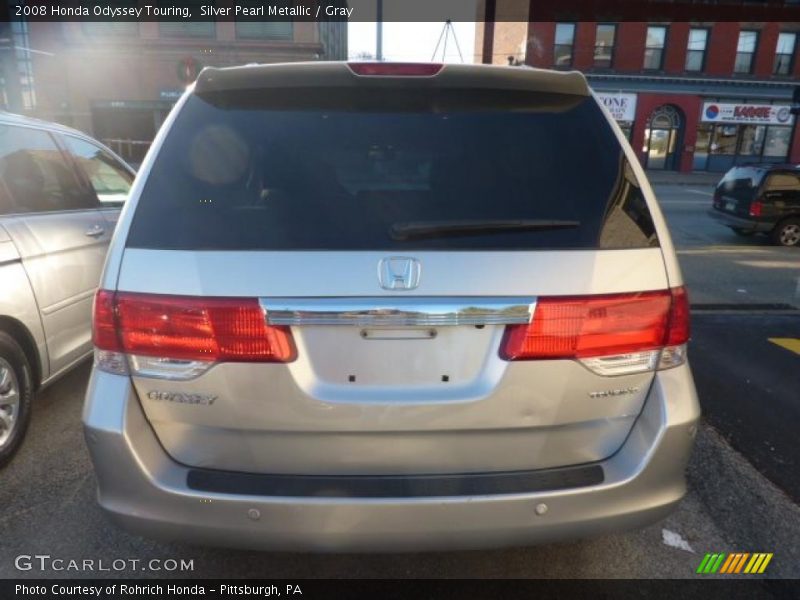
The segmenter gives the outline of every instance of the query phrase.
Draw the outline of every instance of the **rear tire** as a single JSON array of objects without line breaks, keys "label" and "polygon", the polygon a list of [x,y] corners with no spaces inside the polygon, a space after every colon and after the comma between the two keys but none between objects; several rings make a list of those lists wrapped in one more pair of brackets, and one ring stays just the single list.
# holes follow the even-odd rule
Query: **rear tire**
[{"label": "rear tire", "polygon": [[19,448],[21,444],[30,421],[31,407],[33,392],[33,383],[31,367],[24,352],[14,338],[4,332],[0,331],[0,468],[9,462]]},{"label": "rear tire", "polygon": [[788,218],[778,223],[772,231],[772,239],[775,244],[787,247],[796,247],[800,246],[800,218]]},{"label": "rear tire", "polygon": [[730,228],[736,235],[745,237],[754,235],[754,230],[748,230],[735,227]]}]

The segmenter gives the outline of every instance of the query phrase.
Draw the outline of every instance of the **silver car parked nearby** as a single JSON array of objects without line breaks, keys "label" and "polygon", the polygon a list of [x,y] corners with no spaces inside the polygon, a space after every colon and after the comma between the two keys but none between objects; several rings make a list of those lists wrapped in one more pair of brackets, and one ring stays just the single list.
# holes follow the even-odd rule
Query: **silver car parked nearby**
[{"label": "silver car parked nearby", "polygon": [[431,64],[315,63],[206,69],[172,112],[149,152],[125,207],[94,305],[95,362],[83,416],[103,508],[121,525],[143,535],[242,547],[326,550],[412,550],[525,544],[645,525],[666,516],[685,494],[684,472],[700,412],[686,356],[690,309],[669,233],[646,177],[618,127],[594,97],[582,75],[521,68]]},{"label": "silver car parked nearby", "polygon": [[133,171],[106,148],[80,132],[48,122],[0,113],[0,466],[6,463],[19,447],[30,419],[32,398],[35,391],[53,381],[91,354],[91,305],[97,288],[111,235],[133,180]]}]

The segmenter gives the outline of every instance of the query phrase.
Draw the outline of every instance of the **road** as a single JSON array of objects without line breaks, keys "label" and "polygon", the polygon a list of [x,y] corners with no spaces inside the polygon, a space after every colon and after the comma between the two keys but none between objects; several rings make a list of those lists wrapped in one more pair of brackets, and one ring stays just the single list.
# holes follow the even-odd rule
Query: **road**
[{"label": "road", "polygon": [[800,249],[771,246],[765,236],[741,237],[705,217],[712,193],[707,186],[658,186],[657,195],[669,224],[693,307],[693,331],[690,356],[706,422],[714,426],[735,449],[796,501],[800,503],[800,465],[796,443],[796,425],[800,420],[800,349],[779,340],[800,340]]},{"label": "road", "polygon": [[[246,552],[155,542],[126,534],[113,526],[95,504],[93,476],[80,429],[81,402],[90,368],[86,364],[37,397],[29,436],[17,458],[0,475],[0,577],[83,576],[302,577],[475,577],[591,577],[692,578],[705,552],[771,552],[775,555],[764,577],[800,577],[800,518],[796,437],[800,400],[800,355],[768,339],[800,338],[800,313],[786,309],[787,305],[799,306],[797,291],[800,250],[771,248],[762,239],[740,239],[706,219],[707,189],[667,185],[656,189],[673,232],[695,310],[690,354],[705,415],[688,472],[689,493],[676,512],[660,523],[645,529],[576,542],[493,551],[390,555],[315,555]],[[181,573],[122,571],[118,573],[17,571],[13,559],[20,554],[44,554],[67,559],[192,559],[194,571]]]},{"label": "road", "polygon": [[665,213],[681,264],[685,281],[689,287],[691,303],[697,308],[728,305],[739,310],[759,305],[790,305],[800,308],[800,259],[797,249],[776,247],[769,244],[765,236],[758,235],[743,237],[734,234],[731,230],[712,221],[705,213],[711,204],[711,187],[677,185],[667,186],[656,186],[656,194]]}]

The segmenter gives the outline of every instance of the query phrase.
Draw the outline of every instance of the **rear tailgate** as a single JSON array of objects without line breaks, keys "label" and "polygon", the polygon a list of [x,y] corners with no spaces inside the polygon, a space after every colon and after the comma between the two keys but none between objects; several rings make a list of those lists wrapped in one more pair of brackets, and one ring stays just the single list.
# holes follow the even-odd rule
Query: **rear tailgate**
[{"label": "rear tailgate", "polygon": [[757,199],[759,188],[766,173],[764,169],[754,167],[744,166],[742,167],[735,167],[726,173],[716,188],[714,196],[714,207],[718,210],[742,217],[749,217],[751,204]]},{"label": "rear tailgate", "polygon": [[618,450],[640,410],[653,377],[652,371],[613,376],[599,375],[574,359],[510,361],[502,357],[506,328],[528,322],[542,298],[645,292],[669,288],[661,251],[644,198],[614,135],[595,102],[570,74],[559,93],[534,89],[558,75],[489,70],[492,86],[445,85],[444,74],[411,83],[350,75],[327,88],[283,87],[228,90],[214,72],[186,104],[165,140],[136,208],[121,266],[118,292],[187,297],[258,299],[270,326],[289,329],[297,354],[289,363],[221,362],[178,381],[170,369],[157,373],[166,337],[185,335],[172,327],[181,316],[150,307],[163,323],[138,332],[149,341],[147,367],[132,376],[144,410],[166,451],[187,465],[261,473],[368,474],[481,472],[542,468],[601,460]]},{"label": "rear tailgate", "polygon": [[[620,446],[642,406],[653,373],[603,378],[573,360],[503,361],[499,349],[506,325],[467,325],[418,327],[353,325],[299,325],[291,328],[297,348],[297,360],[287,364],[220,363],[196,379],[180,382],[134,376],[135,385],[147,415],[166,449],[179,461],[192,465],[253,472],[292,473],[383,473],[474,472],[541,468],[594,461],[607,457]],[[384,309],[397,306],[396,296],[380,290],[375,272],[382,253],[237,253],[127,250],[119,289],[203,296],[263,297],[266,305],[283,308],[297,303],[279,299],[299,295],[335,310],[347,304]],[[425,268],[420,288],[402,298],[424,310],[432,298],[466,306],[516,297],[521,305],[540,295],[558,296],[668,287],[659,249],[600,252],[415,253]],[[183,402],[184,397],[214,397],[211,405]],[[459,279],[452,274],[462,271],[471,275]]]}]

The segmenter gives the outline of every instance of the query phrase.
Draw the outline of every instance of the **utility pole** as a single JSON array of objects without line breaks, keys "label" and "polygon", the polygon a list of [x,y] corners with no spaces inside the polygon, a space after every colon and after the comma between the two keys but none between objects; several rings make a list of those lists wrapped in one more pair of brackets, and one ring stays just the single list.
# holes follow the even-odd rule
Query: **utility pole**
[{"label": "utility pole", "polygon": [[377,0],[376,30],[376,60],[382,63],[383,59],[383,0]]}]

